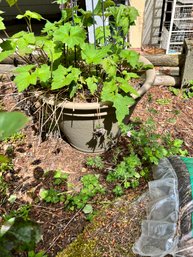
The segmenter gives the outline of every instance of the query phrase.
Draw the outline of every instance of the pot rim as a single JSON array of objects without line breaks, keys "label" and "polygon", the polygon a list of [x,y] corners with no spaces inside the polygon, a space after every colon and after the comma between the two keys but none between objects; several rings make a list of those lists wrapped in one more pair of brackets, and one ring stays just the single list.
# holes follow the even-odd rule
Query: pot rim
[{"label": "pot rim", "polygon": [[[103,109],[107,108],[112,107],[112,103],[110,102],[94,102],[90,103],[86,102],[72,102],[68,101],[56,102],[53,97],[46,98],[48,97],[41,95],[41,97],[45,103],[52,105],[56,105],[57,103],[57,107],[62,108],[77,110],[86,110],[99,109]],[[147,92],[148,89],[153,85],[156,75],[155,69],[153,68],[145,71],[146,75],[146,78],[144,83],[141,88],[137,91],[138,95],[132,95],[133,98],[136,99],[140,97]],[[140,55],[139,60],[139,61],[144,63],[146,65],[152,65],[152,64],[148,59],[143,56]]]}]

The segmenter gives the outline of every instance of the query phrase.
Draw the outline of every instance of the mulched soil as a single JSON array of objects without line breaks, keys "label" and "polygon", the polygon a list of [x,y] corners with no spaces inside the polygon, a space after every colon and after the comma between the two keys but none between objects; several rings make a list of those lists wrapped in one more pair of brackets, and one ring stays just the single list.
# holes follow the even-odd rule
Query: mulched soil
[{"label": "mulched soil", "polygon": [[[32,119],[23,131],[24,137],[18,140],[14,140],[2,143],[0,147],[0,152],[9,154],[13,159],[14,171],[6,173],[6,181],[10,184],[9,193],[18,195],[15,204],[5,203],[0,198],[0,214],[2,215],[14,209],[22,204],[32,204],[30,215],[31,218],[40,224],[43,236],[41,241],[38,245],[37,250],[45,250],[50,257],[55,256],[57,252],[63,249],[75,239],[83,230],[88,223],[81,211],[72,212],[68,212],[59,204],[49,204],[37,200],[40,188],[48,188],[53,187],[57,189],[57,186],[52,184],[52,170],[60,169],[70,174],[69,181],[74,184],[74,190],[78,191],[80,187],[80,180],[81,176],[94,171],[88,169],[85,165],[85,160],[90,154],[82,153],[73,148],[63,140],[54,137],[50,137],[42,143]],[[160,133],[169,132],[173,137],[182,139],[184,142],[184,148],[189,151],[190,156],[193,156],[193,99],[184,99],[179,96],[175,96],[165,87],[160,86],[151,88],[147,94],[140,99],[135,108],[132,114],[131,119],[138,117],[144,121],[151,117],[155,120],[157,126],[156,130]],[[11,111],[20,109],[21,105],[24,101],[18,95],[13,84],[5,80],[2,84],[0,81],[0,107],[5,110]],[[131,244],[128,240],[133,236],[128,236],[130,232],[122,230],[124,245],[126,248],[126,243]],[[141,187],[134,191],[135,196],[140,195],[140,191],[143,191],[146,185],[142,184]],[[114,223],[118,226],[119,216],[117,213],[112,214]],[[44,171],[51,171],[46,177],[42,176]],[[104,226],[108,233],[108,221]],[[119,256],[117,255],[108,255],[108,248],[104,249],[107,251],[107,256]],[[136,230],[140,231],[140,226],[138,223]],[[7,149],[14,149],[10,154]],[[66,184],[61,185],[66,189]],[[113,248],[113,244],[108,246]],[[127,219],[131,218],[128,214]],[[111,194],[108,200],[111,199]],[[100,240],[103,240],[102,235]]]}]

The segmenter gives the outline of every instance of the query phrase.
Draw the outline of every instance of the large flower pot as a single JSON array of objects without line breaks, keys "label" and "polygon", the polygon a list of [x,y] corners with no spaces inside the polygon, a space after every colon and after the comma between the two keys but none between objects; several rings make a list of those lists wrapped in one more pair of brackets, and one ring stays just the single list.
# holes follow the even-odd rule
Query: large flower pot
[{"label": "large flower pot", "polygon": [[114,109],[111,105],[96,103],[82,103],[76,104],[70,103],[65,105],[61,120],[59,124],[61,130],[66,137],[69,143],[77,149],[84,152],[96,152],[94,153],[102,152],[108,149],[115,144],[119,134],[119,129],[116,118]]},{"label": "large flower pot", "polygon": [[[56,109],[60,111],[59,126],[65,137],[70,144],[77,149],[84,152],[96,153],[103,152],[108,149],[116,143],[119,134],[119,129],[116,118],[115,114],[115,110],[110,104],[106,103],[87,103],[65,102],[61,102],[57,103],[53,100],[49,99],[43,99],[46,103],[53,106],[56,105]],[[146,77],[145,82],[142,87],[138,90],[139,96],[145,93],[152,85],[154,81],[155,77],[155,73],[154,69],[146,70]],[[152,64],[145,58],[141,56],[140,61],[146,64]]]}]

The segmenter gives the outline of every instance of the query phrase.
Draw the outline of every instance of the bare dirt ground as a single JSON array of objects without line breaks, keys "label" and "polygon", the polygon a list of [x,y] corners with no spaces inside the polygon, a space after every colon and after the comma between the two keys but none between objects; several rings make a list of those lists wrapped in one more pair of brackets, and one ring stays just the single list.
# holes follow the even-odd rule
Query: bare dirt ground
[{"label": "bare dirt ground", "polygon": [[[2,215],[16,208],[22,204],[31,204],[30,217],[38,222],[41,226],[43,235],[42,240],[38,245],[37,249],[45,250],[50,257],[54,256],[72,242],[83,230],[88,223],[83,215],[80,211],[74,212],[66,212],[60,204],[50,204],[39,202],[35,203],[34,201],[41,187],[48,188],[52,185],[51,177],[43,178],[41,174],[45,171],[53,171],[57,169],[61,169],[70,175],[70,180],[79,190],[80,178],[82,175],[90,172],[85,166],[85,161],[89,154],[82,153],[73,148],[62,139],[52,138],[48,138],[45,142],[40,142],[40,138],[31,120],[22,132],[23,137],[19,139],[2,143],[0,147],[0,152],[5,153],[10,146],[13,148],[12,158],[13,158],[14,171],[7,175],[7,181],[10,185],[9,191],[17,195],[17,201],[12,205],[1,202],[0,209],[0,214]],[[132,114],[131,119],[138,117],[144,121],[151,117],[154,119],[157,125],[157,132],[162,133],[166,131],[170,133],[174,138],[181,138],[184,142],[184,148],[188,150],[190,156],[193,156],[193,99],[184,99],[179,96],[175,96],[165,87],[160,86],[151,88],[147,94],[141,98]],[[122,248],[131,247],[135,239],[139,236],[140,230],[140,222],[135,223],[135,215],[131,210],[125,217],[124,228],[119,224],[120,216],[112,207],[111,212],[105,212],[112,218],[104,220],[104,233],[100,231],[100,235],[101,244],[105,245],[104,249],[105,253],[103,256],[121,257],[117,251],[116,244],[118,237],[122,238]],[[0,83],[0,106],[2,110],[10,111],[20,109],[21,102],[18,104],[18,95],[12,83],[5,81]],[[128,203],[141,194],[147,186],[143,185],[134,191],[130,191],[132,197],[128,197]],[[142,206],[143,214],[144,215],[145,206]],[[131,231],[131,223],[134,227]],[[128,236],[130,229],[132,234]],[[88,255],[76,255],[85,257]],[[113,229],[115,225],[117,230]]]}]

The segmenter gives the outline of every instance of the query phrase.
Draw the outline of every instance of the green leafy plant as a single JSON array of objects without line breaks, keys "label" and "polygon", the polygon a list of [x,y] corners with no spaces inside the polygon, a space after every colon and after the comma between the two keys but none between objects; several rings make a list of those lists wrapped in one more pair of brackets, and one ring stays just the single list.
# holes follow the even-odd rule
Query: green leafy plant
[{"label": "green leafy plant", "polygon": [[193,96],[193,80],[190,81],[185,85],[181,88],[170,87],[169,89],[174,95],[179,96],[177,95],[182,95],[182,97],[186,99],[188,98],[192,98]]},{"label": "green leafy plant", "polygon": [[[118,183],[113,191],[117,196],[122,194],[122,190],[130,187],[134,188],[138,186],[141,178],[143,177],[147,180],[151,170],[153,164],[157,165],[162,158],[173,155],[186,155],[187,151],[182,149],[183,140],[177,139],[173,139],[169,134],[165,134],[161,135],[155,132],[155,123],[151,119],[143,124],[137,123],[133,125],[130,124],[125,132],[127,138],[128,144],[128,153],[124,156],[122,161],[116,165],[114,169],[109,172],[106,179],[108,183],[109,182]],[[126,129],[126,127],[123,128]]]},{"label": "green leafy plant", "polygon": [[86,160],[86,165],[89,167],[97,169],[103,169],[104,167],[104,163],[101,157],[100,156],[96,156],[94,157],[88,157]]},{"label": "green leafy plant", "polygon": [[[138,95],[136,91],[131,84],[131,79],[139,78],[137,72],[150,68],[139,61],[139,54],[132,50],[126,49],[129,45],[125,39],[128,33],[130,26],[134,24],[139,12],[134,7],[122,5],[116,6],[114,1],[107,0],[103,1],[99,0],[93,14],[105,18],[104,25],[109,18],[109,24],[96,29],[96,38],[94,43],[88,43],[88,27],[95,23],[92,12],[83,10],[77,6],[71,7],[71,9],[63,8],[60,21],[51,22],[47,20],[40,36],[33,34],[31,20],[43,20],[44,18],[39,14],[28,10],[23,14],[18,15],[16,19],[24,19],[27,23],[28,31],[20,31],[4,41],[0,45],[2,51],[0,54],[0,61],[14,54],[20,58],[25,64],[15,70],[16,76],[14,80],[17,86],[19,92],[29,89],[36,90],[37,88],[47,92],[49,91],[53,94],[62,91],[61,98],[73,101],[77,99],[90,102],[93,97],[96,101],[109,102],[115,107],[117,119],[120,125],[124,118],[128,113],[128,106],[133,105],[135,101],[131,95]],[[10,7],[18,1],[14,0],[9,0]],[[2,17],[0,29],[5,31]],[[64,4],[70,3],[70,0],[65,0]],[[56,3],[61,4],[59,0]]]},{"label": "green leafy plant", "polygon": [[124,193],[124,191],[121,185],[116,185],[114,189],[113,188],[113,193],[117,196],[122,196]]},{"label": "green leafy plant", "polygon": [[48,189],[46,189],[42,188],[40,191],[39,195],[41,199],[48,203],[53,203],[64,202],[65,198],[64,196],[65,192],[60,192],[52,188]]},{"label": "green leafy plant", "polygon": [[92,212],[93,211],[92,206],[87,202],[91,199],[97,194],[102,194],[106,191],[105,190],[99,182],[99,175],[87,174],[89,175],[84,175],[81,179],[82,184],[82,188],[79,193],[74,195],[70,194],[67,195],[67,199],[66,203],[68,207],[72,210],[74,210],[74,208],[83,209],[83,211],[87,214]]},{"label": "green leafy plant", "polygon": [[[23,205],[22,205],[16,210],[14,210],[9,213],[5,215],[4,216],[4,220],[8,221],[9,220],[12,218],[20,218],[24,220],[25,221],[30,220],[29,214],[31,209],[31,205],[27,204]],[[14,199],[16,199],[15,196]]]},{"label": "green leafy plant", "polygon": [[0,172],[1,176],[4,172],[8,171],[12,171],[13,169],[13,165],[10,159],[6,156],[2,154],[0,154]]},{"label": "green leafy plant", "polygon": [[18,141],[22,141],[25,137],[24,133],[20,132],[16,132],[18,133],[15,133],[12,135],[8,137],[3,141],[8,142],[13,142],[13,143]]},{"label": "green leafy plant", "polygon": [[157,103],[161,105],[167,105],[171,103],[171,99],[163,98],[164,99],[161,98],[159,99],[157,99],[156,102]]},{"label": "green leafy plant", "polygon": [[32,250],[33,251],[29,251],[28,253],[28,257],[47,257],[47,256],[44,251],[41,251],[37,253]]},{"label": "green leafy plant", "polygon": [[64,171],[58,170],[56,170],[54,176],[54,183],[55,185],[59,185],[63,183],[63,182],[67,182],[65,181],[67,180],[69,175],[68,174],[63,172]]},{"label": "green leafy plant", "polygon": [[14,252],[18,252],[34,250],[36,244],[41,240],[41,236],[39,227],[35,222],[31,221],[26,221],[20,218],[11,218],[3,223],[0,229],[0,249],[1,255],[5,257],[9,257],[14,256],[13,254]]}]

